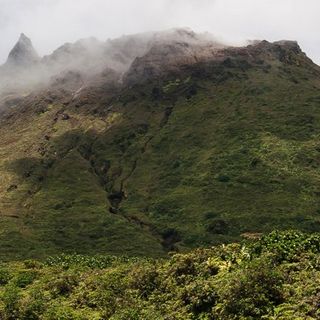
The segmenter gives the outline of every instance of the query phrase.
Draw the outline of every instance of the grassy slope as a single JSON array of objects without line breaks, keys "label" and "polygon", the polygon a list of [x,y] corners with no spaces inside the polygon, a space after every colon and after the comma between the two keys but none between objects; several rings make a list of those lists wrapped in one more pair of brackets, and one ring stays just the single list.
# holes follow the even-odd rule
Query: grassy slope
[{"label": "grassy slope", "polygon": [[[137,211],[148,210],[150,218],[157,223],[174,227],[183,235],[188,245],[208,244],[222,238],[215,233],[226,233],[223,238],[249,231],[253,232],[271,230],[275,227],[298,227],[310,231],[319,229],[319,203],[317,186],[319,182],[319,150],[318,137],[320,128],[318,90],[320,84],[318,79],[305,80],[294,83],[284,75],[279,75],[276,68],[267,74],[262,71],[253,70],[248,72],[248,80],[230,80],[220,85],[213,86],[211,82],[202,81],[200,85],[203,89],[189,101],[182,99],[178,100],[168,124],[152,141],[142,162],[133,175],[128,188],[132,194],[125,206],[129,212],[135,204],[140,202]],[[292,68],[292,73],[302,78],[299,68]]]},{"label": "grassy slope", "polygon": [[[92,101],[87,110],[56,101],[48,103],[42,100],[40,111],[37,103],[26,106],[23,117],[16,112],[12,120],[0,126],[0,168],[1,256],[6,259],[24,257],[44,256],[60,251],[143,255],[161,256],[166,250],[212,244],[237,239],[241,233],[268,231],[275,227],[286,228],[295,227],[309,231],[320,230],[319,181],[320,78],[317,67],[303,59],[287,65],[267,55],[264,65],[256,64],[249,66],[206,66],[200,73],[193,70],[182,73],[179,80],[152,83],[125,90],[107,103]],[[70,118],[64,121],[61,116],[64,111]]]}]

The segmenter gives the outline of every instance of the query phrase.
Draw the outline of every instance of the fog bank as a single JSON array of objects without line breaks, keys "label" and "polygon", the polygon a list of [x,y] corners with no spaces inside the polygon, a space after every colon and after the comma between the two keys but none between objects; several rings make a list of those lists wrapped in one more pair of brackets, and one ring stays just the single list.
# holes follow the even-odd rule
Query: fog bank
[{"label": "fog bank", "polygon": [[275,41],[280,39],[297,40],[303,49],[315,62],[320,63],[320,40],[317,34],[320,24],[318,13],[320,9],[320,2],[316,0],[258,0],[159,0],[155,1],[141,0],[36,0],[0,0],[0,34],[1,38],[0,55],[0,63],[4,63],[10,50],[22,31],[27,34],[33,41],[35,47],[40,55],[49,54],[63,43],[68,42],[74,42],[81,38],[94,36],[103,41],[109,38],[115,38],[124,34],[128,34],[179,27],[189,27],[198,32],[207,31],[228,42],[238,44],[248,39],[264,39]]}]

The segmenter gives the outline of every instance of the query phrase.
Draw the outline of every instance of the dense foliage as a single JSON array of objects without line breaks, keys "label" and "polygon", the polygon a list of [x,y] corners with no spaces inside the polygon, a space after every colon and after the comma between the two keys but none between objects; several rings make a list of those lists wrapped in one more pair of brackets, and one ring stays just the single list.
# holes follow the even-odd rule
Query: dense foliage
[{"label": "dense foliage", "polygon": [[76,255],[52,257],[43,262],[31,261],[16,263],[2,263],[0,270],[0,318],[6,320],[16,319],[89,320],[107,319],[118,320],[182,320],[275,319],[279,320],[304,319],[320,319],[320,293],[320,234],[310,235],[294,231],[286,232],[273,232],[257,240],[252,240],[241,243],[217,246],[209,249],[199,249],[187,254],[176,254],[165,260],[155,260],[135,258],[122,258],[103,256],[92,257]]}]

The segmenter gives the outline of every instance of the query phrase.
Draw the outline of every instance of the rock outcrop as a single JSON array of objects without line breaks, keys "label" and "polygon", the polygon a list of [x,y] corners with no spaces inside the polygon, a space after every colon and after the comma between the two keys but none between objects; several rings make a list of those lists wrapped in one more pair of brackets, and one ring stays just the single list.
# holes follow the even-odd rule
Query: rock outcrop
[{"label": "rock outcrop", "polygon": [[6,64],[11,66],[22,67],[28,67],[39,61],[40,59],[32,44],[31,40],[24,34],[22,33],[18,41],[14,47],[9,54]]}]

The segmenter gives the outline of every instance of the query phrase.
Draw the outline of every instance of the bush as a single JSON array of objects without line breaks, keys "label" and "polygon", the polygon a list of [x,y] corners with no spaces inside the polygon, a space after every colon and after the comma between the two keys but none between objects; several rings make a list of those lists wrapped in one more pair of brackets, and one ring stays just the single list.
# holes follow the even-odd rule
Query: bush
[{"label": "bush", "polygon": [[2,296],[2,301],[4,305],[4,312],[5,320],[13,320],[18,319],[19,313],[18,309],[19,309],[18,305],[21,294],[19,288],[13,285],[8,285],[5,289]]},{"label": "bush", "polygon": [[23,298],[20,302],[19,305],[19,311],[20,319],[27,320],[38,320],[43,313],[45,312],[46,308],[46,303],[47,301],[43,292],[39,289],[33,289],[28,296]]},{"label": "bush", "polygon": [[19,272],[14,280],[15,285],[20,288],[24,288],[29,285],[37,278],[38,274],[37,272],[33,271],[22,271],[20,272]]},{"label": "bush", "polygon": [[133,268],[129,275],[129,287],[133,289],[138,291],[139,296],[143,298],[147,298],[159,285],[159,273],[155,264],[146,263],[144,264],[139,264]]},{"label": "bush", "polygon": [[282,287],[283,279],[282,275],[276,269],[269,255],[252,262],[247,266],[231,275],[226,286],[222,286],[220,301],[223,307],[220,306],[222,313],[220,316],[224,316],[228,319],[233,317],[237,318],[242,316],[246,319],[256,319],[270,313],[274,307],[280,304],[283,300],[283,291]]},{"label": "bush", "polygon": [[193,281],[189,284],[185,286],[181,297],[182,300],[186,306],[188,311],[194,315],[198,318],[202,314],[210,314],[217,301],[217,297],[216,291],[213,285],[209,280],[204,280],[200,279]]},{"label": "bush", "polygon": [[209,223],[206,228],[207,231],[213,234],[227,234],[229,230],[229,226],[227,222],[225,220],[221,219],[215,219],[210,222]]},{"label": "bush", "polygon": [[320,254],[320,234],[308,234],[293,230],[290,231],[274,231],[262,237],[261,240],[251,245],[251,253],[256,256],[260,255],[264,252],[272,252],[278,258],[278,262],[285,261],[295,261],[299,260],[299,255],[309,253]]},{"label": "bush", "polygon": [[114,264],[117,264],[136,260],[134,258],[130,258],[125,256],[119,257],[107,255],[101,255],[91,256],[76,254],[63,254],[54,256],[47,258],[44,264],[45,266],[56,267],[61,267],[67,269],[74,267],[85,267],[95,269],[102,269],[110,267]]},{"label": "bush", "polygon": [[75,311],[72,307],[68,306],[58,305],[60,306],[57,305],[50,307],[46,313],[45,318],[43,319],[54,320],[86,320],[89,319]]},{"label": "bush", "polygon": [[230,177],[226,175],[222,174],[221,174],[219,175],[218,175],[217,179],[219,182],[226,183],[230,181]]},{"label": "bush", "polygon": [[9,281],[11,278],[12,277],[9,272],[6,268],[0,268],[0,286],[6,285]]},{"label": "bush", "polygon": [[41,262],[34,260],[26,260],[25,259],[24,264],[27,269],[41,269],[43,265],[42,264]]}]

